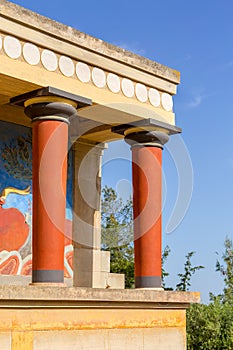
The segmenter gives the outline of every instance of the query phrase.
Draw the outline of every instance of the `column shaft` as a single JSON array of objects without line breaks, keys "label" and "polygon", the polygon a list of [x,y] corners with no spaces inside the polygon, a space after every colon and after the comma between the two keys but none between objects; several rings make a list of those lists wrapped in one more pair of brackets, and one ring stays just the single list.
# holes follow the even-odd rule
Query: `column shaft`
[{"label": "column shaft", "polygon": [[162,272],[162,190],[162,153],[163,147],[169,139],[169,135],[181,132],[181,129],[174,126],[157,120],[148,119],[133,122],[130,124],[123,124],[112,128],[113,131],[125,137],[125,141],[131,146],[133,167],[133,198],[134,220],[134,233],[135,263],[135,284],[136,288],[161,288]]},{"label": "column shaft", "polygon": [[135,268],[135,288],[154,288],[161,287],[161,228],[162,218],[161,214],[162,192],[162,148],[151,146],[137,146],[132,148],[133,174],[133,196],[134,218],[134,230]]},{"label": "column shaft", "polygon": [[66,197],[67,152],[68,136],[68,124],[55,120],[38,120],[33,122],[33,263],[33,271],[32,282],[63,282],[64,278],[64,231],[65,219]]},{"label": "column shaft", "polygon": [[49,86],[39,89],[16,96],[10,100],[11,104],[24,107],[24,112],[32,121],[33,137],[32,141],[33,155],[33,202],[32,257],[32,280],[33,284],[44,283],[64,283],[64,247],[66,196],[68,128],[71,119],[77,119],[77,108],[81,108],[92,105],[92,101],[81,96],[77,95]]}]

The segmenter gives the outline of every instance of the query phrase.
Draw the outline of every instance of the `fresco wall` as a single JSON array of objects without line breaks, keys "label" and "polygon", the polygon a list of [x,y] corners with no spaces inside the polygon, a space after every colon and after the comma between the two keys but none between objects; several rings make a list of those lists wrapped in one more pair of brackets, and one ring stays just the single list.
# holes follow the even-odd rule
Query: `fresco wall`
[{"label": "fresco wall", "polygon": [[[26,127],[10,123],[0,121],[0,274],[5,275],[31,275],[32,269],[32,190],[32,140],[31,129]],[[72,236],[72,153],[69,151],[68,162],[67,199],[66,220],[65,245],[65,254],[64,265],[65,277],[73,277],[72,265],[73,251],[71,238]]]}]

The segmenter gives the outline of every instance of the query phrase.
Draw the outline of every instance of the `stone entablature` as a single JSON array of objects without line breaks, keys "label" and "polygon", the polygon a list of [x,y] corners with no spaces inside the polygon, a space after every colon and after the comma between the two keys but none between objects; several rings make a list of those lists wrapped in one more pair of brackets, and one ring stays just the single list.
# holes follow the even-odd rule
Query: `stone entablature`
[{"label": "stone entablature", "polygon": [[[10,33],[15,36],[17,36],[30,41],[33,37],[33,42],[43,47],[49,46],[49,48],[56,51],[60,51],[57,44],[59,40],[64,42],[63,47],[63,51],[70,52],[67,45],[69,43],[76,46],[76,51],[72,53],[71,57],[76,54],[80,57],[85,57],[85,61],[93,65],[100,65],[107,70],[113,70],[112,60],[147,73],[153,77],[160,78],[167,81],[167,84],[164,80],[162,90],[167,90],[173,94],[176,93],[176,86],[180,81],[180,73],[175,70],[141,56],[135,54],[124,49],[115,46],[70,27],[49,19],[5,0],[0,0],[0,6],[1,20],[0,27],[4,33]],[[51,37],[49,42],[46,40],[49,35]],[[150,85],[156,84],[150,80]],[[143,79],[141,74],[140,82]],[[140,72],[138,72],[138,77],[140,76]],[[129,78],[135,78],[134,75]],[[15,22],[12,26],[11,22]],[[21,31],[17,31],[20,27]]]},{"label": "stone entablature", "polygon": [[32,66],[37,66],[51,72],[55,72],[64,76],[79,80],[80,82],[92,84],[98,88],[103,88],[107,89],[113,93],[117,93],[125,96],[129,98],[136,99],[140,102],[150,104],[155,107],[163,109],[168,112],[172,112],[173,104],[172,95],[170,94],[135,81],[94,66],[89,65],[82,61],[75,60],[70,57],[62,55],[51,50],[41,48],[29,42],[24,42],[13,36],[5,35],[0,33],[0,54],[4,54],[10,58],[25,62]]},{"label": "stone entablature", "polygon": [[151,118],[174,125],[175,117],[173,110],[173,96],[176,92],[176,88],[180,80],[179,72],[172,69],[109,44],[80,32],[68,26],[63,25],[4,0],[0,0],[0,60],[1,70],[0,77],[3,83],[3,89],[0,94],[0,113],[2,119],[30,126],[28,122],[21,111],[11,106],[5,107],[11,97],[43,87],[51,85],[56,88],[75,94],[87,97],[93,101],[93,105],[78,112],[79,116],[104,125],[110,124],[108,130],[89,137],[92,141],[101,142],[121,137],[111,132],[111,126],[136,121],[134,120]]}]

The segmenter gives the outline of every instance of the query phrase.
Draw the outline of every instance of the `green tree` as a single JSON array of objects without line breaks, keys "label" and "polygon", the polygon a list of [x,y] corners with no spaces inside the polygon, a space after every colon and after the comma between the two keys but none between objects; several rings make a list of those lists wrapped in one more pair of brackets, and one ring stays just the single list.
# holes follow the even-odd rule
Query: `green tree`
[{"label": "green tree", "polygon": [[224,279],[224,283],[225,285],[224,287],[222,296],[223,302],[228,302],[233,303],[233,243],[231,239],[227,237],[226,236],[224,243],[224,251],[222,255],[222,262],[218,261],[217,259],[216,266],[216,271],[220,272]]},{"label": "green tree", "polygon": [[232,306],[228,303],[222,303],[221,298],[217,297],[207,305],[203,304],[193,304],[187,311],[187,349],[190,350],[233,350],[233,310]]},{"label": "green tree", "polygon": [[105,186],[102,191],[102,249],[110,251],[110,270],[114,273],[121,273],[125,274],[125,284],[126,288],[132,288],[134,285],[134,265],[133,242],[133,224],[132,201],[130,198],[125,204],[122,199],[118,197],[114,189]]},{"label": "green tree", "polygon": [[216,271],[220,272],[223,276],[225,285],[222,294],[216,296],[210,292],[210,302],[208,305],[198,304],[191,305],[190,309],[187,310],[187,349],[192,350],[233,350],[233,311],[232,302],[233,286],[232,282],[233,270],[233,248],[232,241],[227,237],[224,243],[224,251],[222,257],[222,263],[217,259],[216,267]]},{"label": "green tree", "polygon": [[169,287],[168,288],[165,284],[165,278],[169,276],[169,272],[165,270],[165,264],[171,251],[170,247],[167,245],[166,245],[163,251],[162,256],[162,286],[164,289],[165,290],[173,290],[173,288]]},{"label": "green tree", "polygon": [[190,252],[185,256],[186,260],[184,266],[184,273],[179,273],[178,275],[180,279],[180,284],[179,282],[176,286],[176,290],[181,291],[188,291],[190,286],[191,286],[191,278],[196,272],[197,271],[204,268],[202,265],[196,266],[192,266],[191,259],[195,252],[191,251],[193,252]]}]

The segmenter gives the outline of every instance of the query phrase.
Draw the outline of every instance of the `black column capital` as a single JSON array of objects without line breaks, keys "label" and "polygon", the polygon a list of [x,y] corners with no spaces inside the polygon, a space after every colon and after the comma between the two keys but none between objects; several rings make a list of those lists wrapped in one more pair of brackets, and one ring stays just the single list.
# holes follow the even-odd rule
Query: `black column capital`
[{"label": "black column capital", "polygon": [[89,106],[93,103],[90,99],[61,90],[50,86],[42,88],[11,98],[10,100],[10,104],[20,106],[25,108],[25,114],[34,121],[37,120],[57,120],[69,123],[68,119],[71,116],[77,114],[77,109],[87,106]]},{"label": "black column capital", "polygon": [[131,147],[150,146],[158,147],[163,149],[164,144],[169,141],[169,136],[165,132],[159,131],[138,131],[140,132],[135,132],[129,133],[125,136],[125,140]]},{"label": "black column capital", "polygon": [[150,119],[145,119],[137,121],[127,124],[117,125],[112,128],[112,132],[122,135],[125,139],[125,141],[133,147],[140,146],[153,146],[163,148],[163,145],[169,140],[169,136],[174,134],[181,133],[182,129],[177,126],[149,118]]},{"label": "black column capital", "polygon": [[35,102],[25,107],[25,111],[24,111],[27,116],[32,119],[33,122],[39,120],[55,120],[68,123],[69,125],[69,117],[70,117],[77,114],[76,108],[72,105],[67,103],[61,102]]}]

